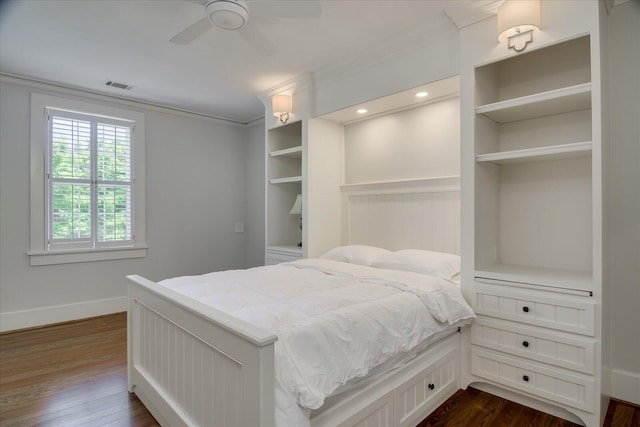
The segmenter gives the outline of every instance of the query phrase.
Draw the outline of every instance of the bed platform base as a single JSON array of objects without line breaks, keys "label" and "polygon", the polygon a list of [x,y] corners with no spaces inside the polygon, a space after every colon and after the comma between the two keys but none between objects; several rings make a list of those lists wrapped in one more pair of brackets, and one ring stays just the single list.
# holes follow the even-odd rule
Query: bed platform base
[{"label": "bed platform base", "polygon": [[[137,395],[162,426],[225,426],[270,427],[274,425],[274,343],[278,338],[266,331],[197,302],[139,276],[129,276],[128,339],[128,389]],[[460,385],[460,333],[455,333],[433,345],[404,366],[384,375],[367,381],[355,389],[330,398],[322,408],[311,415],[312,427],[383,426],[413,427],[457,391]]]}]

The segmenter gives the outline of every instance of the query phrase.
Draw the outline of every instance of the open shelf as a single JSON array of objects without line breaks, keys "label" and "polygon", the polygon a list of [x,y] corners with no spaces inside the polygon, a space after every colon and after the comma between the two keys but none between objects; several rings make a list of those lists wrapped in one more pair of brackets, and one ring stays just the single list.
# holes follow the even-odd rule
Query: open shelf
[{"label": "open shelf", "polygon": [[302,248],[296,245],[270,245],[266,247],[267,250],[272,252],[281,253],[289,255],[300,256],[302,255]]},{"label": "open shelf", "polygon": [[297,147],[293,147],[285,149],[274,151],[272,151],[269,155],[272,157],[283,157],[300,159],[302,156],[302,146],[295,146]]},{"label": "open shelf", "polygon": [[502,264],[494,264],[475,270],[475,276],[478,279],[488,279],[509,282],[521,283],[541,286],[572,289],[579,290],[588,290],[592,288],[592,271],[578,271],[538,267]]},{"label": "open shelf", "polygon": [[591,155],[592,145],[591,141],[572,143],[533,148],[498,152],[476,155],[476,162],[490,162],[498,164],[502,164],[548,160],[554,160],[568,158],[587,156]]},{"label": "open shelf", "polygon": [[301,183],[302,181],[302,176],[292,176],[294,177],[290,177],[278,178],[271,179],[268,181],[272,184],[276,184],[295,183]]},{"label": "open shelf", "polygon": [[591,107],[591,83],[585,83],[576,85],[534,94],[483,105],[476,107],[476,113],[484,115],[497,123],[508,123],[516,121],[587,109]]}]

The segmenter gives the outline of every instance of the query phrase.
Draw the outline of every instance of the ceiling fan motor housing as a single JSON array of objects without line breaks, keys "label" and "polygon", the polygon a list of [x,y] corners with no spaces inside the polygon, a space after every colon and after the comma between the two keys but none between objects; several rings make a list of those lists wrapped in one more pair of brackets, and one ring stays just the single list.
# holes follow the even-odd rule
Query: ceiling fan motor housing
[{"label": "ceiling fan motor housing", "polygon": [[232,30],[236,30],[241,28],[245,25],[249,18],[249,10],[245,1],[225,0],[214,0],[206,4],[205,9],[210,21],[216,26],[223,29]]}]

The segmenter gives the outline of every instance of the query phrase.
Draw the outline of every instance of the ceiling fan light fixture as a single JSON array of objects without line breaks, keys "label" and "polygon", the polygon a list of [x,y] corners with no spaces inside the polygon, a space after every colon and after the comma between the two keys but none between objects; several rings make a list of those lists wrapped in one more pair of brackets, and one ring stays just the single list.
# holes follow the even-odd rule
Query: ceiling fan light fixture
[{"label": "ceiling fan light fixture", "polygon": [[232,30],[236,30],[241,28],[245,25],[249,18],[249,14],[248,7],[244,1],[224,0],[215,0],[208,3],[205,8],[207,14],[211,22],[216,26],[223,29]]}]

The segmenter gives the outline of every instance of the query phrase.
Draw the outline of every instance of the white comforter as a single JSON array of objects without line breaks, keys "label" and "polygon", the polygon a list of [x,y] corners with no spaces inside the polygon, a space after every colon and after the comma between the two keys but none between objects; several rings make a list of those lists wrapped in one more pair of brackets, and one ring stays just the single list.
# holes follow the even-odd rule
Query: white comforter
[{"label": "white comforter", "polygon": [[276,377],[276,426],[309,426],[309,410],[319,408],[327,397],[348,383],[365,376],[374,368],[400,354],[411,350],[430,337],[453,326],[468,323],[475,315],[460,294],[459,286],[438,278],[421,274],[372,268],[322,259],[311,259],[252,269],[216,272],[198,276],[180,277],[163,281],[160,284],[276,334],[279,338],[275,345]]}]

